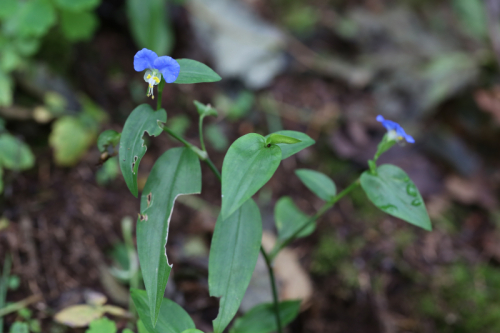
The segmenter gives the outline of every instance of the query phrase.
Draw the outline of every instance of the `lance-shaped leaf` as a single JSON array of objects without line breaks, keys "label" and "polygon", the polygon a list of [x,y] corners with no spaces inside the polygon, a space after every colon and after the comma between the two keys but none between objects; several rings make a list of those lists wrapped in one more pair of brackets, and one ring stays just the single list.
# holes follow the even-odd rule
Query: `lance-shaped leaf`
[{"label": "lance-shaped leaf", "polygon": [[266,139],[270,137],[271,135],[276,134],[285,136],[300,140],[300,142],[296,143],[282,143],[276,144],[281,148],[282,154],[282,160],[287,158],[308,147],[314,144],[316,142],[306,134],[301,132],[287,130],[283,130],[267,135]]},{"label": "lance-shaped leaf", "polygon": [[[274,214],[276,227],[278,232],[278,238],[280,241],[284,241],[293,235],[305,225],[311,218],[298,209],[291,198],[286,196],[279,199],[275,206]],[[298,238],[309,236],[315,229],[316,225],[315,223],[311,223],[296,236]]]},{"label": "lance-shaped leaf", "polygon": [[220,81],[221,77],[214,71],[206,65],[197,61],[189,59],[176,59],[180,66],[180,70],[179,75],[174,83],[181,84],[187,84],[207,82],[213,82]]},{"label": "lance-shaped leaf", "polygon": [[[233,327],[230,331],[230,333],[268,333],[278,331],[275,315],[274,303],[264,303],[256,306],[249,311],[242,317],[236,320]],[[284,301],[279,303],[279,313],[282,325],[287,325],[295,319],[299,312],[301,300],[292,300],[290,301]]]},{"label": "lance-shaped leaf", "polygon": [[415,185],[404,171],[395,165],[385,164],[378,167],[376,176],[368,171],[366,171],[362,174],[360,179],[361,185],[371,202],[375,204],[380,209],[388,214],[392,215],[429,231],[432,229],[430,220],[423,200],[418,190]]},{"label": "lance-shaped leaf", "polygon": [[185,330],[195,328],[195,324],[187,312],[180,306],[172,300],[162,297],[161,308],[159,317],[155,327],[151,324],[150,309],[148,303],[148,297],[146,291],[132,288],[131,291],[131,296],[140,318],[140,322],[149,333],[179,333]]},{"label": "lance-shaped leaf", "polygon": [[307,187],[320,198],[325,201],[330,201],[336,194],[336,188],[335,184],[329,177],[322,173],[314,170],[304,169],[297,169],[295,172],[296,174],[304,184]]},{"label": "lance-shaped leaf", "polygon": [[276,145],[267,146],[264,137],[258,134],[251,133],[237,139],[230,147],[224,159],[222,170],[222,199],[221,216],[226,219],[254,194],[269,180],[276,170],[281,160],[281,149]]},{"label": "lance-shaped leaf", "polygon": [[170,149],[157,160],[152,169],[145,186],[141,199],[141,212],[137,225],[137,243],[139,259],[145,286],[148,296],[153,327],[157,320],[163,296],[172,266],[168,262],[165,246],[167,241],[170,219],[176,198],[180,195],[201,193],[201,168],[196,154],[190,149],[184,147]]},{"label": "lance-shaped leaf", "polygon": [[239,209],[226,219],[218,218],[213,236],[209,258],[209,291],[211,296],[221,297],[219,305],[219,314],[213,322],[214,333],[222,333],[237,312],[250,280],[258,258],[262,234],[262,223],[259,209],[251,198],[243,204]]},{"label": "lance-shaped leaf", "polygon": [[119,163],[122,174],[129,189],[133,195],[137,197],[138,193],[137,180],[137,175],[139,164],[147,149],[144,143],[143,137],[146,132],[151,136],[158,136],[163,130],[162,124],[166,122],[167,116],[166,111],[162,109],[155,111],[147,104],[142,104],[133,110],[126,121],[120,138],[119,157]]}]

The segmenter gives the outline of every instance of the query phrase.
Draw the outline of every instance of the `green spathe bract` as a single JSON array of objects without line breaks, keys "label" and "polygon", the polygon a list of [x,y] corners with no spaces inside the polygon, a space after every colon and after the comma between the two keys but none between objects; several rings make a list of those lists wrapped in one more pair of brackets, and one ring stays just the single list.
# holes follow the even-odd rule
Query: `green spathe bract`
[{"label": "green spathe bract", "polygon": [[392,215],[424,229],[430,231],[432,227],[424,202],[418,190],[415,185],[404,171],[395,165],[385,164],[377,168],[376,176],[369,171],[365,171],[360,178],[361,185],[370,200],[380,209],[388,214]]},{"label": "green spathe bract", "polygon": [[[236,319],[234,326],[230,331],[230,333],[266,333],[275,332],[277,329],[274,306],[272,303],[264,303],[256,306],[246,313],[243,317]],[[289,301],[284,301],[279,303],[279,314],[283,325],[286,325],[293,321],[298,314],[300,307],[300,300],[293,300]]]},{"label": "green spathe bract", "polygon": [[209,261],[209,290],[211,296],[220,297],[219,312],[217,318],[213,321],[214,333],[222,333],[237,312],[249,283],[257,261],[262,235],[262,224],[260,212],[254,201],[250,198],[241,207],[226,219],[218,218],[212,240]]},{"label": "green spathe bract", "polygon": [[195,325],[188,313],[180,306],[176,303],[169,299],[162,297],[160,315],[155,327],[151,324],[150,309],[148,303],[148,297],[146,291],[132,288],[131,291],[131,296],[140,318],[140,323],[147,329],[149,333],[179,333],[189,329],[194,329]]},{"label": "green spathe bract", "polygon": [[258,134],[250,133],[239,138],[231,145],[224,159],[222,170],[222,201],[221,214],[222,218],[227,218],[233,213],[254,194],[269,180],[276,170],[281,160],[281,149],[276,145],[267,146],[264,137]]},{"label": "green spathe bract", "polygon": [[285,136],[300,140],[300,142],[296,143],[280,143],[276,144],[281,148],[282,155],[281,159],[283,160],[312,145],[316,142],[306,134],[301,132],[287,130],[283,130],[267,135],[266,139],[270,137],[271,135],[276,134]]},{"label": "green spathe bract", "polygon": [[166,111],[162,109],[155,111],[147,104],[141,104],[132,111],[125,123],[120,140],[119,157],[119,163],[122,174],[129,189],[133,195],[137,197],[138,193],[137,180],[137,175],[139,164],[147,149],[144,143],[143,137],[145,133],[151,136],[156,136],[163,132],[163,124],[167,119]]},{"label": "green spathe bract", "polygon": [[220,81],[221,77],[209,67],[206,65],[197,61],[189,59],[176,59],[180,66],[180,72],[178,77],[174,83],[181,84],[189,84],[207,82],[213,82]]},{"label": "green spathe bract", "polygon": [[163,296],[171,269],[167,259],[165,248],[167,240],[170,220],[176,198],[180,195],[201,193],[201,170],[198,158],[192,150],[185,148],[173,148],[164,153],[155,163],[147,180],[141,199],[141,213],[137,223],[137,246],[145,287],[147,291],[153,326],[157,321]]},{"label": "green spathe bract", "polygon": [[331,201],[336,194],[336,188],[335,184],[329,177],[322,173],[314,170],[304,169],[297,169],[295,172],[305,186],[307,187],[320,198],[325,201]]},{"label": "green spathe bract", "polygon": [[[276,227],[278,231],[278,239],[281,241],[285,240],[293,235],[309,221],[310,217],[305,214],[299,209],[296,206],[291,198],[286,196],[279,199],[275,206],[274,215]],[[297,238],[309,236],[315,229],[315,223],[312,223],[296,236]]]}]

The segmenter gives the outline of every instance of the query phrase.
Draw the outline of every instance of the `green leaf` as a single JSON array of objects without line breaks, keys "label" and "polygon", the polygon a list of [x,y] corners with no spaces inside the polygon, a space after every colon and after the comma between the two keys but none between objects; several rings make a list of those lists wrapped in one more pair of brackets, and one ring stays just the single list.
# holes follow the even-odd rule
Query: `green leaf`
[{"label": "green leaf", "polygon": [[162,297],[160,315],[155,327],[151,324],[150,309],[148,305],[148,297],[146,291],[132,288],[131,291],[131,296],[140,318],[141,319],[138,323],[139,331],[142,333],[141,323],[149,333],[177,333],[182,332],[187,329],[194,329],[195,325],[188,313],[180,306],[171,300]]},{"label": "green leaf", "polygon": [[453,0],[452,3],[455,10],[461,22],[463,30],[474,37],[481,39],[486,39],[488,31],[487,22],[487,18],[485,8],[485,2],[480,0]]},{"label": "green leaf", "polygon": [[133,331],[127,328],[123,330],[122,333],[135,333]]},{"label": "green leaf", "polygon": [[3,169],[0,165],[0,193],[2,193],[4,188],[3,177]]},{"label": "green leaf", "polygon": [[95,14],[91,12],[86,11],[78,12],[63,10],[61,13],[61,28],[64,35],[69,41],[74,41],[89,40],[93,35],[98,25],[98,21]]},{"label": "green leaf", "polygon": [[167,119],[166,111],[162,109],[155,111],[147,104],[141,104],[132,111],[125,123],[120,140],[119,155],[120,168],[124,177],[126,184],[133,195],[137,197],[138,193],[137,180],[137,175],[139,164],[147,149],[144,143],[143,137],[145,132],[152,136],[157,136],[163,132],[163,124]]},{"label": "green leaf", "polygon": [[13,100],[13,83],[11,77],[7,74],[2,71],[0,71],[0,107],[3,106],[9,106],[12,104]]},{"label": "green leaf", "polygon": [[215,109],[209,104],[206,105],[199,102],[195,100],[194,103],[200,116],[204,116],[202,117],[208,116],[212,116],[217,117],[218,115],[217,110]]},{"label": "green leaf", "polygon": [[376,175],[371,174],[368,170],[361,175],[360,181],[363,189],[372,203],[380,209],[388,214],[392,215],[424,229],[430,231],[432,227],[424,202],[417,188],[408,176],[403,170],[396,166],[388,164],[378,166]]},{"label": "green leaf", "polygon": [[250,281],[258,257],[262,235],[262,222],[259,209],[251,198],[245,202],[237,211],[224,220],[221,215],[217,220],[211,246],[209,258],[209,292],[212,297],[221,297],[219,305],[219,314],[213,322],[214,333],[222,333],[236,313]]},{"label": "green leaf", "polygon": [[302,141],[291,137],[279,134],[274,133],[266,137],[266,144],[293,144],[301,142]]},{"label": "green leaf", "polygon": [[[264,304],[259,304],[253,308],[242,317],[237,319],[236,320],[233,327],[230,331],[230,333],[268,333],[277,331],[277,327],[274,308],[274,304],[270,303],[266,303]],[[290,301],[284,301],[279,303],[279,313],[282,325],[285,326],[292,322],[298,314],[300,307],[300,300],[294,300]]]},{"label": "green leaf", "polygon": [[282,154],[282,160],[287,158],[296,153],[314,144],[316,142],[306,134],[301,132],[292,131],[288,130],[282,130],[284,131],[279,131],[266,136],[266,139],[273,134],[277,134],[282,135],[300,140],[302,142],[291,144],[276,144],[281,148]]},{"label": "green leaf", "polygon": [[225,151],[229,145],[229,142],[225,134],[220,125],[219,125],[215,123],[211,123],[213,124],[208,124],[205,129],[205,133],[206,137],[213,149],[217,150],[218,151]]},{"label": "green leaf", "polygon": [[170,220],[176,198],[180,195],[201,193],[201,169],[197,155],[190,149],[184,147],[170,149],[161,156],[155,163],[147,180],[141,199],[141,214],[137,224],[137,248],[145,285],[148,296],[153,324],[157,321],[163,296],[172,266],[168,262],[165,248],[167,239]]},{"label": "green leaf", "polygon": [[330,201],[336,194],[336,188],[335,184],[329,177],[322,173],[317,171],[306,169],[298,169],[294,172],[300,179],[307,188],[308,188],[320,198],[325,201]]},{"label": "green leaf", "polygon": [[129,19],[131,31],[135,42],[140,48],[147,48],[154,51],[160,56],[168,54],[171,50],[174,43],[174,37],[169,18],[166,14],[166,1],[162,0],[126,0],[127,15]]},{"label": "green leaf", "polygon": [[269,180],[276,170],[281,160],[281,149],[276,145],[266,146],[264,137],[258,134],[251,133],[237,139],[230,147],[224,159],[222,170],[222,201],[221,214],[222,218],[226,219],[254,194]]},{"label": "green leaf", "polygon": [[32,36],[39,37],[45,35],[48,31],[56,22],[56,14],[54,8],[49,0],[31,0],[33,1],[19,2],[17,9],[5,22],[5,30],[8,35],[15,35],[19,37],[27,37]]},{"label": "green leaf", "polygon": [[15,322],[10,328],[9,332],[12,333],[29,333],[29,327],[27,323],[19,322]]},{"label": "green leaf", "polygon": [[55,2],[60,9],[78,12],[86,10],[91,10],[98,6],[101,2],[101,0],[55,0]]},{"label": "green leaf", "polygon": [[86,152],[92,143],[95,137],[95,133],[93,129],[87,127],[81,119],[71,116],[65,116],[53,122],[52,131],[49,137],[49,144],[54,150],[54,158],[57,165],[64,166],[71,166],[77,163]]},{"label": "green leaf", "polygon": [[204,333],[204,332],[197,329],[189,329],[182,332],[183,333]]},{"label": "green leaf", "polygon": [[107,151],[109,145],[110,146],[114,148],[119,144],[120,140],[121,134],[116,131],[109,129],[111,130],[106,130],[101,133],[98,138],[97,142],[97,146],[100,152],[104,152]]},{"label": "green leaf", "polygon": [[86,333],[116,333],[117,331],[116,324],[112,321],[109,319],[105,317],[98,319],[91,322],[88,329],[84,332]]},{"label": "green leaf", "polygon": [[[279,199],[275,206],[274,214],[276,226],[278,233],[278,240],[283,241],[290,237],[301,228],[309,221],[310,217],[305,214],[299,209],[296,206],[291,198],[286,196]],[[297,238],[309,236],[314,231],[316,226],[315,223],[312,223],[298,234]]]},{"label": "green leaf", "polygon": [[28,145],[18,139],[10,134],[5,133],[0,135],[0,166],[7,169],[16,170],[25,170],[30,168],[34,166],[35,159]]},{"label": "green leaf", "polygon": [[181,84],[187,84],[207,82],[213,82],[220,81],[221,77],[216,73],[212,69],[206,65],[197,61],[189,59],[176,59],[180,66],[180,72],[178,77],[174,83]]},{"label": "green leaf", "polygon": [[0,19],[4,19],[9,17],[13,15],[16,11],[17,8],[19,4],[19,0],[1,0],[0,3]]}]

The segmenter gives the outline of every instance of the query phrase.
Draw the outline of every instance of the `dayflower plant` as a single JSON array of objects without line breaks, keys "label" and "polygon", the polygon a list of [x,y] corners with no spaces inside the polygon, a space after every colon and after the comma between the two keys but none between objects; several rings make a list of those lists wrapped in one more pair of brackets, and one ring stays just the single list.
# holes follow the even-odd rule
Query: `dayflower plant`
[{"label": "dayflower plant", "polygon": [[140,318],[148,332],[171,332],[171,327],[176,326],[176,333],[199,333],[188,313],[172,301],[163,297],[166,285],[173,266],[168,262],[166,247],[169,225],[176,198],[180,195],[201,193],[202,177],[200,161],[205,162],[221,183],[222,204],[211,242],[208,269],[208,281],[210,296],[219,298],[219,314],[213,321],[213,333],[222,333],[233,319],[246,292],[260,252],[265,259],[273,293],[273,304],[259,304],[241,318],[237,319],[231,330],[232,333],[247,332],[257,318],[275,317],[275,321],[263,320],[258,332],[283,332],[283,327],[293,320],[300,308],[300,300],[279,302],[272,264],[280,251],[297,238],[305,237],[314,231],[317,220],[339,200],[360,185],[370,201],[385,212],[427,230],[432,227],[422,198],[415,185],[403,170],[391,164],[377,165],[378,157],[400,141],[415,143],[414,139],[404,131],[400,125],[381,116],[376,117],[388,131],[380,143],[373,159],[368,161],[369,168],[338,194],[336,184],[326,175],[310,169],[295,170],[303,184],[326,203],[314,216],[308,216],[297,208],[291,197],[282,197],[276,203],[275,214],[277,241],[270,253],[262,247],[262,220],[259,208],[252,198],[272,177],[282,160],[288,158],[316,142],[302,132],[284,130],[264,136],[251,132],[234,141],[225,155],[221,173],[210,159],[203,142],[203,121],[205,117],[218,115],[216,110],[195,101],[199,116],[199,127],[200,148],[188,141],[168,127],[166,110],[161,107],[161,95],[164,82],[180,84],[219,81],[220,77],[206,65],[189,59],[175,60],[167,56],[158,57],[152,50],[143,49],[134,56],[134,70],[139,71],[147,70],[143,78],[149,84],[148,96],[153,95],[153,87],[159,84],[156,110],[148,104],[141,104],[130,113],[121,134],[107,130],[99,137],[98,144],[102,153],[110,146],[119,146],[119,161],[121,172],[132,194],[138,196],[137,176],[139,164],[147,149],[143,139],[143,135],[157,136],[165,132],[185,146],[169,149],[157,159],[143,188],[136,235],[138,253],[145,290],[131,289],[131,295]]},{"label": "dayflower plant", "polygon": [[399,142],[403,140],[403,139],[407,141],[406,142],[410,143],[414,143],[415,141],[413,137],[407,134],[406,133],[402,127],[397,123],[393,121],[384,119],[384,117],[380,115],[379,114],[376,118],[377,121],[381,122],[383,126],[387,129],[388,133],[387,139],[389,140],[393,140]]},{"label": "dayflower plant", "polygon": [[143,50],[138,51],[134,57],[134,69],[139,72],[147,69],[144,75],[144,79],[148,84],[148,90],[147,97],[151,96],[154,100],[153,87],[161,82],[162,74],[166,83],[170,83],[175,82],[180,72],[180,65],[176,60],[168,56],[163,56],[159,57],[155,52],[145,48],[141,49]]}]

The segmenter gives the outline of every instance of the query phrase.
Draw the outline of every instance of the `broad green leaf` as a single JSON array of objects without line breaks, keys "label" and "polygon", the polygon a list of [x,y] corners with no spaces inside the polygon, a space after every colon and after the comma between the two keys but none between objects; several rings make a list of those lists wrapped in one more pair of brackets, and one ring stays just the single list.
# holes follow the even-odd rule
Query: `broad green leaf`
[{"label": "broad green leaf", "polygon": [[66,10],[77,12],[83,11],[86,10],[91,10],[98,6],[101,2],[101,0],[55,0],[55,2],[59,8]]},{"label": "broad green leaf", "polygon": [[76,12],[64,10],[61,13],[61,28],[64,35],[69,41],[74,41],[89,40],[93,35],[98,25],[98,21],[95,14],[91,12],[86,11]]},{"label": "broad green leaf", "polygon": [[189,329],[182,332],[183,333],[204,333],[203,331],[196,329]]},{"label": "broad green leaf", "polygon": [[141,199],[141,213],[137,225],[137,246],[145,287],[148,295],[151,320],[156,323],[158,317],[163,296],[172,266],[168,262],[166,251],[166,245],[170,220],[176,198],[180,195],[197,194],[201,193],[201,169],[197,155],[190,149],[184,147],[170,149],[161,156],[155,163],[147,180]]},{"label": "broad green leaf", "polygon": [[395,165],[385,164],[378,167],[376,176],[366,170],[361,176],[360,181],[363,189],[372,203],[380,209],[388,214],[392,215],[424,229],[430,231],[432,227],[424,202],[418,190],[415,185],[404,171]]},{"label": "broad green leaf", "polygon": [[150,315],[151,311],[148,305],[148,297],[146,291],[132,288],[131,291],[131,296],[140,318],[138,323],[139,331],[142,333],[144,328],[150,333],[177,333],[182,332],[187,329],[194,329],[195,325],[188,313],[180,306],[171,300],[162,297],[161,304],[160,315],[156,324],[153,328]]},{"label": "broad green leaf", "polygon": [[[310,217],[305,214],[299,209],[296,206],[291,198],[286,196],[279,199],[275,206],[274,214],[276,226],[278,233],[278,238],[281,242],[287,239],[300,229],[309,221]],[[315,223],[312,223],[298,234],[297,238],[309,236],[314,231],[316,226]]]},{"label": "broad green leaf", "polygon": [[89,326],[89,329],[86,330],[85,333],[115,333],[117,332],[117,328],[115,323],[109,319],[104,317],[96,320],[92,321]]},{"label": "broad green leaf", "polygon": [[120,169],[127,185],[132,194],[137,197],[138,193],[137,180],[137,175],[139,164],[147,149],[144,143],[143,137],[146,132],[151,136],[157,136],[163,132],[163,124],[167,119],[166,111],[162,109],[155,111],[147,104],[141,104],[132,111],[125,123],[120,140],[119,155]]},{"label": "broad green leaf", "polygon": [[320,198],[325,201],[330,201],[336,194],[336,188],[335,184],[329,177],[322,173],[317,171],[306,169],[297,169],[295,172],[305,186],[308,188]]},{"label": "broad green leaf", "polygon": [[31,151],[28,145],[18,139],[10,134],[5,133],[0,135],[0,167],[13,170],[25,170],[33,167],[35,160],[34,156]]},{"label": "broad green leaf", "polygon": [[9,333],[29,333],[29,327],[27,323],[19,322],[15,322],[10,328]]},{"label": "broad green leaf", "polygon": [[97,142],[97,146],[100,152],[104,152],[108,150],[108,146],[115,147],[119,144],[120,140],[121,134],[116,131],[112,130],[104,130],[99,136]]},{"label": "broad green leaf", "polygon": [[28,37],[26,38],[20,37],[14,40],[15,49],[22,55],[27,57],[32,55],[37,51],[38,51],[40,45],[40,41],[38,38],[34,37]]},{"label": "broad green leaf", "polygon": [[9,106],[12,104],[13,98],[13,83],[11,77],[7,74],[1,71],[0,72],[0,107],[3,106]]},{"label": "broad green leaf", "polygon": [[222,201],[221,214],[222,218],[226,219],[263,186],[271,177],[278,167],[281,160],[281,149],[276,145],[266,146],[264,137],[258,134],[250,133],[239,138],[231,145],[224,159],[222,170]]},{"label": "broad green leaf", "polygon": [[259,209],[253,200],[249,199],[234,213],[224,220],[220,214],[216,224],[209,256],[209,292],[212,297],[221,297],[219,305],[219,314],[213,322],[214,333],[221,333],[227,326],[236,314],[249,283],[257,261],[262,235],[262,222]]},{"label": "broad green leaf", "polygon": [[49,137],[49,144],[54,150],[54,158],[57,165],[64,166],[71,166],[77,163],[86,152],[92,143],[95,137],[95,133],[93,129],[87,127],[81,119],[71,116],[64,116],[53,123],[52,131]]},{"label": "broad green leaf", "polygon": [[207,82],[213,82],[220,81],[221,77],[216,73],[212,69],[206,65],[197,61],[189,59],[176,59],[180,66],[180,72],[178,77],[174,83],[181,84],[187,84]]},{"label": "broad green leaf", "polygon": [[147,48],[154,51],[160,56],[169,54],[174,43],[174,36],[169,18],[167,15],[166,1],[162,0],[126,0],[127,15],[129,19],[130,27],[135,43],[141,48]]},{"label": "broad green leaf", "polygon": [[39,37],[45,35],[48,30],[56,23],[56,14],[54,8],[49,0],[33,0],[31,1],[19,2],[17,9],[5,22],[5,32],[10,35],[15,35],[19,37],[25,37],[34,36]]},{"label": "broad green leaf", "polygon": [[122,333],[135,333],[133,331],[127,328],[123,330]]},{"label": "broad green leaf", "polygon": [[316,142],[307,135],[307,134],[300,132],[293,131],[287,130],[282,130],[266,136],[266,140],[272,134],[277,134],[297,139],[302,142],[291,144],[276,144],[281,148],[282,154],[282,160],[287,158],[296,153],[314,144]]},{"label": "broad green leaf", "polygon": [[[237,319],[236,320],[233,327],[230,331],[230,333],[268,333],[277,331],[277,326],[276,322],[274,304],[270,303],[266,303],[264,304],[259,304],[253,308],[242,317]],[[285,326],[292,322],[298,314],[300,307],[300,300],[295,300],[291,301],[284,301],[279,303],[279,313],[282,325]]]}]

